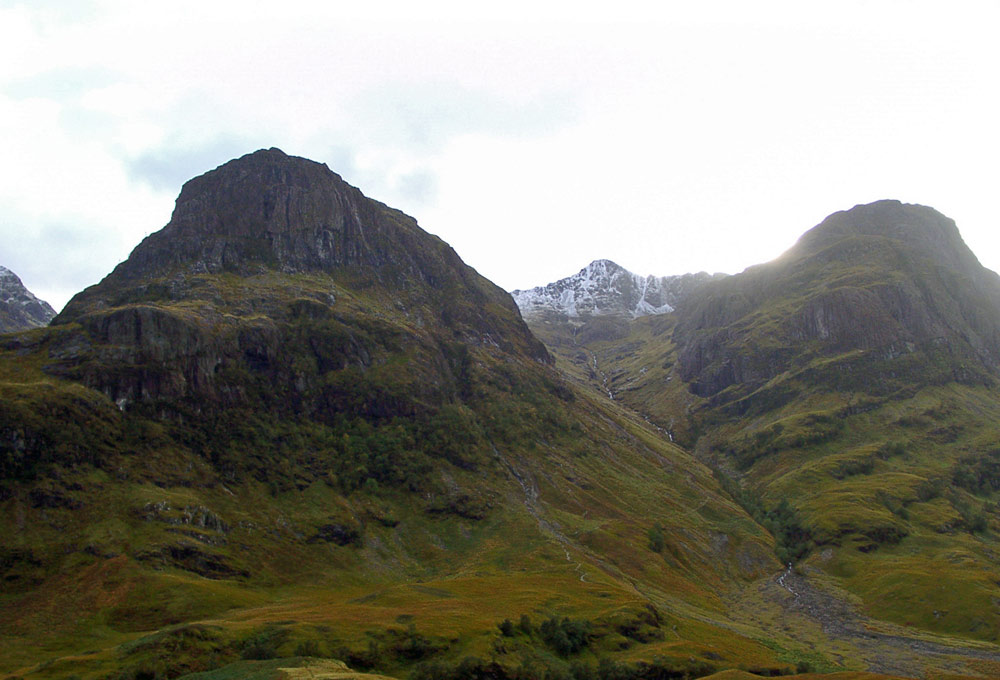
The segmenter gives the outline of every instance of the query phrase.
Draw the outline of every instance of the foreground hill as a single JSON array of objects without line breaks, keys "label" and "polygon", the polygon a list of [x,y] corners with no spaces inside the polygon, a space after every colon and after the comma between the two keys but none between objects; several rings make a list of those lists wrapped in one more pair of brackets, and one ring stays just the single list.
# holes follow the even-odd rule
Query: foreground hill
[{"label": "foreground hill", "polygon": [[[980,265],[951,220],[926,207],[883,201],[830,216],[777,260],[702,286],[671,314],[627,322],[616,333],[574,344],[566,338],[580,338],[579,329],[546,327],[547,339],[561,332],[562,342],[550,343],[565,371],[640,413],[716,469],[717,476],[744,506],[775,533],[781,560],[798,562],[797,599],[813,603],[814,618],[828,633],[841,624],[827,613],[854,601],[866,616],[901,625],[918,637],[925,631],[994,643],[1000,634],[1000,573],[997,569],[999,419],[1000,277]],[[826,586],[812,601],[802,593],[816,584]]]},{"label": "foreground hill", "polygon": [[55,316],[55,312],[47,302],[40,300],[29,291],[25,287],[18,276],[5,267],[0,266],[0,333],[14,332],[46,325]]},{"label": "foreground hill", "polygon": [[779,632],[764,638],[756,622],[729,605],[754,581],[780,574],[772,537],[724,491],[710,471],[633,415],[568,383],[553,369],[551,356],[527,329],[510,297],[464,264],[446,244],[421,230],[413,219],[364,196],[324,166],[271,149],[250,154],[186,183],[167,227],[143,241],[105,280],[74,297],[50,327],[3,337],[0,349],[0,676],[152,678],[218,670],[217,678],[252,673],[251,662],[276,657],[328,657],[361,671],[413,677],[585,677],[601,663],[620,677],[701,675],[728,668],[786,671],[801,667],[838,667],[833,659]]}]

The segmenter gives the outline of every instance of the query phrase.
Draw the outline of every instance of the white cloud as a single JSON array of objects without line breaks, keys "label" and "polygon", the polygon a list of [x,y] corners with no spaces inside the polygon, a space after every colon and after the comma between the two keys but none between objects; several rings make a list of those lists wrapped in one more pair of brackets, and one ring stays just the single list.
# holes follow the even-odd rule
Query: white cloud
[{"label": "white cloud", "polygon": [[[9,162],[0,167],[0,237],[5,244],[0,262],[18,272],[37,293],[60,305],[74,285],[92,284],[147,233],[165,223],[183,180],[256,148],[273,146],[324,162],[368,194],[407,211],[455,246],[464,259],[506,288],[539,284],[575,271],[595,257],[608,257],[642,273],[671,273],[693,269],[733,271],[776,255],[829,212],[886,196],[930,204],[953,216],[986,265],[1000,267],[991,196],[997,183],[1000,47],[992,35],[1000,9],[992,2],[787,2],[623,3],[610,15],[605,3],[506,3],[484,9],[468,3],[185,2],[164,5],[115,1],[84,3],[8,3],[0,12],[0,133]],[[44,252],[48,269],[24,260]]]}]

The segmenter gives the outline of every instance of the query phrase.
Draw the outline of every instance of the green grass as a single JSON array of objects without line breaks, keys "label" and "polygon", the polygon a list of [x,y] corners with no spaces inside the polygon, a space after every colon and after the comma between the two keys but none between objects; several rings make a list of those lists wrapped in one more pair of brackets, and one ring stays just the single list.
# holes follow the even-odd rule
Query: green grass
[{"label": "green grass", "polygon": [[[952,374],[956,359],[928,343],[894,359],[891,370],[871,351],[810,340],[791,353],[788,318],[834,290],[868,300],[886,280],[875,267],[826,268],[824,285],[805,269],[790,272],[795,296],[767,303],[766,281],[723,300],[724,325],[738,344],[705,364],[706,382],[693,392],[684,381],[691,359],[674,342],[688,330],[674,317],[542,329],[563,372],[553,370],[503,295],[468,271],[463,285],[432,261],[440,286],[427,286],[395,263],[378,274],[358,268],[304,274],[160,272],[162,278],[93,289],[73,304],[71,324],[6,338],[0,346],[0,534],[6,538],[0,556],[0,673],[33,678],[145,677],[210,671],[212,678],[274,673],[292,658],[320,656],[397,677],[439,669],[447,676],[491,664],[532,677],[569,673],[572,661],[626,676],[641,668],[786,670],[801,663],[831,670],[851,652],[811,628],[815,650],[778,625],[786,611],[764,591],[789,554],[852,593],[872,617],[966,639],[995,640],[997,497],[992,485],[969,482],[993,470],[981,452],[995,446],[1000,402],[975,372]],[[503,635],[499,623],[532,620],[538,634]],[[728,360],[749,378],[723,386]]]},{"label": "green grass", "polygon": [[[604,392],[600,377],[589,373],[595,356],[618,400],[649,417],[722,471],[724,479],[739,480],[730,490],[764,523],[768,512],[787,498],[807,536],[805,560],[842,580],[840,584],[862,600],[869,615],[918,629],[975,640],[995,641],[1000,617],[991,603],[1000,596],[1000,589],[991,578],[1000,520],[992,476],[992,453],[998,441],[995,423],[1000,421],[1000,401],[992,388],[974,384],[934,380],[889,394],[885,383],[870,392],[843,380],[827,380],[832,375],[864,376],[868,360],[862,351],[813,356],[803,348],[804,365],[776,375],[752,394],[738,399],[756,400],[755,410],[741,417],[692,394],[677,372],[677,349],[673,343],[676,318],[642,318],[630,323],[628,336],[574,346],[567,330],[551,324],[544,329],[564,371],[596,394]],[[960,597],[962,614],[941,614],[947,608],[935,591],[944,584]],[[894,365],[900,386],[921,368],[908,359]],[[964,568],[944,568],[941,558],[959,548],[965,557]],[[935,581],[915,567],[923,562],[941,566],[942,579]],[[887,557],[916,550],[911,562]],[[780,394],[794,395],[794,399],[771,399]],[[930,353],[931,368],[941,358]],[[788,312],[775,309],[774,320]],[[833,560],[819,559],[832,550]]]},{"label": "green grass", "polygon": [[[567,617],[588,621],[600,635],[580,654],[637,658],[772,658],[765,647],[688,618],[699,611],[718,615],[725,609],[719,595],[775,567],[767,534],[721,491],[709,471],[624,414],[570,387],[549,368],[483,347],[456,354],[379,299],[338,291],[340,322],[328,337],[368,348],[367,369],[331,368],[323,383],[305,387],[306,401],[333,388],[346,405],[334,419],[276,410],[241,408],[218,409],[212,400],[117,407],[106,397],[69,380],[48,378],[40,353],[14,369],[15,356],[1,357],[12,422],[27,422],[56,444],[73,418],[106,448],[87,445],[88,457],[74,458],[58,447],[43,447],[30,479],[7,479],[0,506],[0,533],[18,538],[3,563],[8,587],[0,598],[0,671],[38,678],[208,670],[237,660],[250,638],[272,628],[284,631],[272,653],[292,657],[300,647],[398,676],[425,660],[405,651],[411,624],[443,663],[458,664],[464,656],[491,657],[502,619]],[[213,334],[225,346],[237,328],[267,329],[259,311],[287,296],[268,279],[242,293],[225,276],[194,281],[233,301],[235,313],[216,317],[213,304],[179,302],[163,313]],[[640,642],[618,631],[648,606],[660,611],[669,633]],[[219,374],[251,395],[264,395],[267,381],[240,366]],[[298,342],[317,337],[316,328],[301,336],[289,330],[290,370],[318,371]],[[540,637],[504,653],[503,663],[514,668],[536,653],[556,654]],[[292,316],[323,317],[302,292],[315,282],[295,278]],[[652,521],[664,526],[664,553],[649,556],[645,535]],[[436,394],[418,386],[436,380],[446,387]],[[674,636],[673,626],[689,632],[684,642]]]}]

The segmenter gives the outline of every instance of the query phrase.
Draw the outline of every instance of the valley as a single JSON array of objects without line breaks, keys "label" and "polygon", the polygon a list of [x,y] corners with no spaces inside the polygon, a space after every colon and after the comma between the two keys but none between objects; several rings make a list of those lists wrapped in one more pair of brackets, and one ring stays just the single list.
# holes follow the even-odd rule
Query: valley
[{"label": "valley", "polygon": [[[530,326],[558,358],[557,365],[578,383],[632,411],[714,470],[724,488],[776,536],[781,561],[796,562],[796,578],[824,584],[839,596],[820,598],[845,614],[843,626],[826,617],[819,626],[850,643],[858,630],[890,626],[894,633],[864,641],[883,658],[867,663],[869,669],[915,676],[929,661],[894,666],[892,647],[926,648],[924,634],[993,642],[997,636],[996,545],[991,529],[997,511],[985,472],[993,440],[998,412],[995,391],[996,275],[981,268],[947,221],[926,208],[883,202],[832,216],[778,260],[711,283],[687,299],[675,300],[676,312],[635,317],[630,306],[591,315],[568,308],[525,312]],[[840,299],[873,301],[834,316]],[[968,298],[940,301],[942,294],[962,296],[969,289]],[[875,658],[856,649],[852,658]],[[855,609],[869,622],[858,626]],[[557,287],[572,288],[572,277]]]},{"label": "valley", "polygon": [[925,208],[886,202],[832,216],[777,261],[731,276],[637,277],[603,260],[571,279],[510,298],[409,217],[365,196],[323,165],[268,148],[237,159],[184,184],[171,219],[98,284],[81,292],[46,326],[0,335],[0,677],[85,679],[355,677],[611,680],[698,677],[995,677],[1000,674],[996,459],[1000,352],[1000,281],[980,266],[947,219]]}]

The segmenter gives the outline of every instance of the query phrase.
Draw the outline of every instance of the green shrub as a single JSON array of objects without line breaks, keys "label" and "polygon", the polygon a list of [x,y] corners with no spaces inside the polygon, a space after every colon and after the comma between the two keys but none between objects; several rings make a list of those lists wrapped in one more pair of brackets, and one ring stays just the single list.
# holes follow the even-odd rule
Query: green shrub
[{"label": "green shrub", "polygon": [[288,630],[271,627],[265,627],[244,640],[239,644],[240,654],[243,659],[250,660],[265,660],[279,657],[278,649],[288,636]]},{"label": "green shrub", "polygon": [[295,656],[308,657],[321,657],[325,656],[316,640],[306,640],[298,644],[295,649]]},{"label": "green shrub", "polygon": [[647,531],[648,545],[650,550],[659,553],[664,549],[665,543],[665,539],[662,526],[658,521]]},{"label": "green shrub", "polygon": [[553,617],[540,624],[539,631],[542,638],[558,655],[565,656],[575,654],[588,645],[592,625],[586,620],[572,620],[567,617],[560,619]]},{"label": "green shrub", "polygon": [[994,449],[980,456],[963,458],[955,467],[952,478],[955,485],[975,494],[982,495],[989,495],[1000,490],[1000,449]]},{"label": "green shrub", "polygon": [[518,626],[522,633],[526,635],[531,636],[534,632],[534,628],[529,615],[525,614],[521,614]]}]

